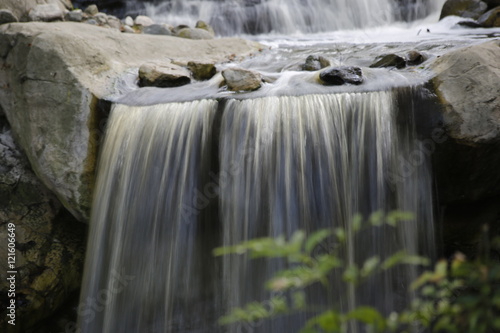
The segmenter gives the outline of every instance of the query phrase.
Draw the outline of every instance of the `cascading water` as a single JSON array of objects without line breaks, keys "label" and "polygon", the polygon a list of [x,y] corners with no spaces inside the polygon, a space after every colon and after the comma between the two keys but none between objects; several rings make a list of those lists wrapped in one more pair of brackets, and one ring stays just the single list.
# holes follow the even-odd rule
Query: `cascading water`
[{"label": "cascading water", "polygon": [[228,0],[222,1],[200,0],[171,0],[169,1],[155,1],[151,3],[141,4],[134,2],[129,6],[129,10],[143,12],[152,17],[157,21],[175,25],[186,24],[193,26],[197,20],[201,19],[210,23],[218,34],[227,35],[273,33],[287,34],[300,32],[305,33],[330,31],[342,29],[355,29],[386,25],[403,20],[410,21],[427,16],[435,9],[440,1],[416,0]]},{"label": "cascading water", "polygon": [[[115,105],[112,111],[99,165],[80,310],[79,326],[83,333],[104,332],[241,332],[241,327],[220,328],[216,319],[233,306],[268,297],[263,291],[264,283],[271,273],[283,265],[279,262],[255,262],[233,256],[216,259],[210,254],[213,248],[260,236],[290,235],[297,229],[310,231],[325,227],[343,226],[349,233],[351,216],[357,212],[368,214],[377,210],[403,209],[416,212],[415,222],[396,229],[381,228],[358,239],[352,238],[347,255],[349,261],[358,261],[374,254],[385,256],[404,247],[409,253],[432,253],[432,210],[430,178],[425,163],[413,165],[410,173],[401,162],[418,149],[410,115],[398,110],[395,91],[271,97],[243,100],[206,100],[141,107]],[[345,297],[335,292],[327,296],[312,292],[310,296],[313,303],[339,304],[347,309],[357,304],[373,304],[385,312],[403,304],[408,282],[414,277],[414,272],[402,269],[381,277],[369,286]],[[280,333],[296,331],[307,319],[304,314],[264,323],[254,329],[258,332]],[[99,299],[102,307],[94,306]]]}]

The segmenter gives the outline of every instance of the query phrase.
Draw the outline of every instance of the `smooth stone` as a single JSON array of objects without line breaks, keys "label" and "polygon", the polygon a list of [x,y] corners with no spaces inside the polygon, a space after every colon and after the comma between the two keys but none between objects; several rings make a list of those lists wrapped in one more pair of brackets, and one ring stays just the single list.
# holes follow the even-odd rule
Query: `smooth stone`
[{"label": "smooth stone", "polygon": [[481,26],[489,28],[496,27],[500,27],[500,7],[497,7],[493,9],[480,16],[477,21]]},{"label": "smooth stone", "polygon": [[42,21],[47,22],[57,20],[63,20],[64,14],[62,10],[55,4],[42,4],[34,7],[29,13],[29,17],[31,21]]},{"label": "smooth stone", "polygon": [[134,21],[132,17],[131,16],[127,16],[124,20],[124,24],[127,26],[131,27],[134,26]]},{"label": "smooth stone", "polygon": [[124,25],[122,28],[124,33],[136,33],[134,29],[131,27],[127,25]]},{"label": "smooth stone", "polygon": [[168,26],[160,24],[152,24],[152,25],[145,27],[142,32],[145,34],[160,35],[172,35],[172,33],[168,27]]},{"label": "smooth stone", "polygon": [[9,23],[18,22],[18,18],[14,15],[12,11],[8,9],[0,9],[0,25]]},{"label": "smooth stone", "polygon": [[99,25],[104,25],[108,23],[108,18],[106,14],[104,13],[98,13],[93,16],[94,21],[95,19]]},{"label": "smooth stone", "polygon": [[395,67],[399,69],[406,67],[406,60],[402,57],[398,55],[394,54],[390,54],[382,56],[378,61],[377,61],[369,66],[371,68],[391,67]]},{"label": "smooth stone", "polygon": [[229,90],[234,91],[252,91],[256,90],[260,88],[262,84],[262,78],[260,73],[253,71],[245,69],[239,68],[229,68],[222,71],[222,75]]},{"label": "smooth stone", "polygon": [[108,24],[111,28],[120,30],[122,25],[120,19],[117,18],[117,17],[110,15],[108,15],[107,18],[107,22]]},{"label": "smooth stone", "polygon": [[99,11],[97,5],[93,4],[91,5],[90,5],[83,11],[87,14],[91,16],[93,16],[99,13]]},{"label": "smooth stone", "polygon": [[216,73],[217,71],[215,65],[211,63],[204,63],[194,62],[190,61],[192,62],[188,62],[187,66],[196,80],[208,80],[212,78]]},{"label": "smooth stone", "polygon": [[412,50],[408,52],[406,56],[406,61],[407,65],[413,66],[415,65],[419,65],[424,62],[426,61],[426,57],[421,53],[420,52],[415,50]]},{"label": "smooth stone", "polygon": [[330,68],[325,70],[320,73],[320,78],[322,82],[326,85],[339,85],[350,84],[359,85],[363,83],[363,79],[362,72],[361,68],[354,66],[343,66],[339,67]]},{"label": "smooth stone", "polygon": [[195,28],[197,28],[202,29],[207,31],[213,36],[215,36],[215,32],[212,26],[211,26],[207,23],[204,21],[200,20],[196,22]]},{"label": "smooth stone", "polygon": [[180,30],[177,34],[178,37],[196,40],[212,39],[215,37],[207,31],[203,29],[195,28],[185,28]]},{"label": "smooth stone", "polygon": [[150,25],[154,24],[154,21],[152,19],[147,16],[141,15],[140,15],[136,17],[134,22],[136,26],[137,25],[140,25],[144,27],[150,26]]},{"label": "smooth stone", "polygon": [[311,55],[307,57],[305,62],[302,66],[302,70],[307,71],[315,71],[331,66],[330,61],[322,56],[315,55]]},{"label": "smooth stone", "polygon": [[447,16],[458,16],[460,17],[477,19],[484,13],[487,11],[488,6],[485,2],[478,0],[447,0],[443,6],[441,12],[440,19],[441,19]]},{"label": "smooth stone", "polygon": [[80,22],[83,20],[83,14],[82,10],[78,9],[71,11],[69,11],[66,15],[66,19],[67,21]]},{"label": "smooth stone", "polygon": [[148,87],[150,86],[164,88],[182,86],[191,83],[190,73],[184,68],[174,64],[166,64],[148,63],[143,65],[139,69],[139,86],[144,87]]}]

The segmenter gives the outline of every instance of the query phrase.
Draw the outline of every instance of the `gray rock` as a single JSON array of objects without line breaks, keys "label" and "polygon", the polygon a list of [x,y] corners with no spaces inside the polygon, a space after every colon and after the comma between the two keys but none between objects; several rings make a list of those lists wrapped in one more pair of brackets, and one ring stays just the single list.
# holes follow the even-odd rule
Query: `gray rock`
[{"label": "gray rock", "polygon": [[0,25],[9,23],[18,22],[18,18],[13,14],[11,10],[7,9],[0,9]]},{"label": "gray rock", "polygon": [[83,14],[82,10],[78,9],[71,11],[69,11],[66,15],[66,19],[67,21],[80,22],[83,20]]},{"label": "gray rock", "polygon": [[211,63],[203,63],[190,61],[187,65],[193,76],[196,80],[208,80],[212,78],[216,73],[217,71],[215,65]]},{"label": "gray rock", "polygon": [[324,85],[339,85],[350,84],[359,85],[363,83],[363,79],[362,72],[361,68],[353,66],[342,66],[340,67],[328,68],[320,73],[320,79]]},{"label": "gray rock", "polygon": [[237,38],[225,38],[208,41],[195,41],[169,36],[123,34],[113,29],[106,29],[74,22],[33,23],[0,25],[0,68],[0,106],[12,126],[13,135],[26,154],[34,170],[45,186],[55,193],[64,206],[81,221],[88,221],[94,180],[96,156],[104,131],[102,120],[106,111],[101,100],[114,93],[116,80],[132,68],[137,68],[147,62],[161,62],[168,58],[183,64],[193,61],[204,63],[215,63],[226,62],[235,55],[242,57],[258,52],[263,46],[257,43]]},{"label": "gray rock", "polygon": [[173,34],[177,36],[180,30],[187,28],[189,28],[189,26],[185,25],[179,25],[175,27],[172,30]]},{"label": "gray rock", "polygon": [[55,4],[42,4],[34,7],[29,13],[29,17],[31,21],[43,21],[47,22],[57,20],[63,20],[64,14],[62,10]]},{"label": "gray rock", "polygon": [[208,39],[212,39],[215,37],[207,31],[203,29],[195,28],[184,28],[180,30],[179,30],[177,34],[177,36],[183,38],[199,40]]},{"label": "gray rock", "polygon": [[108,23],[108,18],[106,14],[104,13],[98,13],[94,15],[92,19],[94,19],[98,24],[99,25],[104,25]]},{"label": "gray rock", "polygon": [[493,27],[500,27],[500,6],[499,6],[487,12],[478,18],[477,23],[484,27],[490,28]]},{"label": "gray rock", "polygon": [[330,66],[330,61],[322,56],[315,55],[311,55],[307,57],[305,62],[302,66],[302,70],[307,71],[316,71]]},{"label": "gray rock", "polygon": [[402,57],[398,55],[394,54],[390,54],[382,56],[379,60],[378,60],[369,66],[371,68],[393,67],[395,67],[399,69],[406,67],[406,60]]},{"label": "gray rock", "polygon": [[43,4],[53,4],[57,6],[63,12],[72,8],[69,0],[0,0],[0,9],[6,9],[10,10],[19,21],[23,22],[31,20],[29,17],[29,13],[35,6]]},{"label": "gray rock", "polygon": [[99,11],[97,5],[93,4],[91,5],[90,5],[83,11],[88,15],[93,16],[99,13]]},{"label": "gray rock", "polygon": [[139,25],[145,27],[149,26],[155,23],[154,22],[151,18],[147,17],[149,16],[140,15],[136,17],[134,23],[136,24],[134,25]]},{"label": "gray rock", "polygon": [[485,2],[478,0],[447,0],[443,6],[440,17],[440,19],[444,18],[444,17],[453,15],[468,18],[478,19],[482,14],[486,12],[488,6]]},{"label": "gray rock", "polygon": [[240,68],[229,68],[222,71],[222,75],[229,90],[234,91],[251,91],[256,90],[260,88],[262,84],[262,78],[260,74],[254,71],[249,70]]},{"label": "gray rock", "polygon": [[130,27],[134,26],[134,21],[132,17],[128,16],[124,19],[124,24]]},{"label": "gray rock", "polygon": [[208,31],[213,37],[215,36],[215,32],[212,26],[211,26],[207,23],[204,21],[200,20],[196,22],[195,28],[197,28],[202,29]]},{"label": "gray rock", "polygon": [[159,24],[152,24],[152,25],[145,27],[142,32],[145,34],[160,35],[172,35],[172,33],[168,27],[167,25]]},{"label": "gray rock", "polygon": [[151,86],[163,88],[182,86],[191,83],[190,74],[185,68],[169,63],[171,64],[146,63],[139,68],[139,86],[144,87]]},{"label": "gray rock", "polygon": [[117,17],[110,15],[108,15],[107,18],[107,22],[108,24],[111,28],[120,30],[122,25],[121,21]]},{"label": "gray rock", "polygon": [[406,55],[406,64],[412,66],[419,65],[426,61],[426,57],[421,53],[419,51],[413,50],[411,51],[409,51]]},{"label": "gray rock", "polygon": [[99,25],[98,21],[94,19],[90,19],[84,22],[90,25],[95,25],[95,26]]},{"label": "gray rock", "polygon": [[[85,226],[74,219],[62,206],[55,196],[39,181],[29,165],[28,161],[14,141],[5,118],[0,117],[0,221],[4,229],[0,236],[0,242],[5,245],[5,250],[0,252],[0,269],[5,272],[11,270],[7,266],[7,222],[15,224],[16,240],[16,269],[18,273],[16,281],[16,302],[23,305],[17,307],[17,318],[21,318],[9,332],[20,332],[39,331],[31,329],[41,320],[51,315],[63,305],[70,295],[80,289],[85,249]],[[0,327],[8,327],[6,311],[3,307],[0,311]],[[8,284],[3,278],[0,282],[0,292],[7,296]]]}]

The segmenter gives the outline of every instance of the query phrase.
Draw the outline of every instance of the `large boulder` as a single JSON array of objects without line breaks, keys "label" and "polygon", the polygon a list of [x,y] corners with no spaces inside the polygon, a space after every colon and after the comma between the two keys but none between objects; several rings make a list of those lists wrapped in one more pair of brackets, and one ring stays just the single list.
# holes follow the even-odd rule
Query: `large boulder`
[{"label": "large boulder", "polygon": [[169,63],[164,64],[150,63],[146,63],[139,68],[139,86],[144,87],[151,86],[163,88],[183,86],[191,82],[190,73],[187,69],[177,65]]},{"label": "large boulder", "polygon": [[[37,178],[30,168],[29,163],[15,143],[5,118],[0,116],[0,223],[2,227],[0,234],[0,244],[3,244],[0,253],[0,268],[4,277],[0,282],[1,303],[0,316],[0,332],[26,332],[42,319],[51,315],[72,295],[79,290],[82,276],[85,248],[86,228],[67,212],[55,197]],[[7,232],[11,228],[15,236],[15,264],[8,261],[7,245],[10,241]],[[15,275],[16,297],[8,297],[9,285],[5,275],[9,271],[18,271]],[[15,299],[16,315],[15,326],[8,324],[7,308],[11,299]]]},{"label": "large boulder", "polygon": [[68,22],[55,23],[14,23],[0,26],[0,65],[4,70],[0,71],[0,107],[5,113],[11,125],[15,137],[26,154],[35,172],[46,186],[55,193],[67,209],[81,221],[87,221],[89,217],[97,151],[102,138],[106,105],[100,101],[115,92],[114,82],[126,72],[138,68],[146,62],[163,62],[169,59],[186,66],[189,61],[209,63],[226,62],[233,58],[247,56],[263,48],[260,44],[237,38],[230,38],[202,41],[197,41],[167,36],[123,34],[115,30]]},{"label": "large boulder", "polygon": [[328,68],[321,72],[319,76],[321,83],[325,85],[340,85],[349,84],[358,85],[362,84],[364,80],[361,68],[354,66],[340,66],[336,67]]},{"label": "large boulder", "polygon": [[468,18],[478,19],[488,8],[488,5],[484,2],[479,0],[447,0],[443,6],[440,17],[440,19],[444,18],[444,17],[453,15]]},{"label": "large boulder", "polygon": [[500,6],[493,9],[492,9],[481,16],[479,17],[477,21],[481,26],[490,28],[491,27],[500,27]]},{"label": "large boulder", "polygon": [[57,6],[61,10],[67,10],[72,9],[72,5],[70,0],[0,0],[0,9],[7,9],[11,10],[14,15],[21,21],[30,21],[29,15],[30,11],[34,9],[37,5],[52,4]]},{"label": "large boulder", "polygon": [[256,90],[260,88],[262,84],[262,77],[260,73],[246,69],[240,68],[230,68],[223,70],[221,74],[224,78],[228,89],[232,91],[251,91]]},{"label": "large boulder", "polygon": [[446,134],[446,140],[438,145],[433,159],[437,185],[438,196],[441,203],[473,202],[500,195],[500,135],[500,62],[500,40],[495,40],[453,51],[440,57],[430,66],[435,75],[430,84],[436,94],[442,109],[439,116],[441,125]]}]

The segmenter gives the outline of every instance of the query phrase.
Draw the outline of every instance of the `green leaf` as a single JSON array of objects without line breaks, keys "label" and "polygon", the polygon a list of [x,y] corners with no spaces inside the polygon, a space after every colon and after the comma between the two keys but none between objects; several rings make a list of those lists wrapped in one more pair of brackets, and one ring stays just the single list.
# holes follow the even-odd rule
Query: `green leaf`
[{"label": "green leaf", "polygon": [[385,329],[386,325],[385,319],[378,311],[371,307],[365,306],[361,306],[349,312],[346,316],[346,319],[359,321],[372,326],[377,332],[381,332]]},{"label": "green leaf", "polygon": [[311,234],[308,238],[305,244],[305,252],[307,253],[311,253],[317,245],[327,238],[332,235],[332,231],[328,229],[322,229]]},{"label": "green leaf", "polygon": [[369,221],[372,226],[380,226],[384,224],[384,212],[380,210],[381,211],[377,211],[371,214],[369,218]]},{"label": "green leaf", "polygon": [[415,218],[414,214],[410,212],[400,211],[390,211],[386,217],[386,224],[387,224],[396,228],[397,224],[403,221],[410,221],[414,219]]},{"label": "green leaf", "polygon": [[343,275],[343,280],[346,282],[350,283],[354,283],[354,284],[358,283],[359,276],[359,274],[360,276],[358,267],[354,264],[346,268]]},{"label": "green leaf", "polygon": [[374,257],[367,259],[364,263],[360,273],[363,278],[370,276],[377,268],[378,267],[380,262],[380,258],[378,256],[374,256]]},{"label": "green leaf", "polygon": [[353,216],[351,224],[352,224],[353,231],[356,232],[360,231],[362,227],[363,220],[363,216],[362,215],[358,213]]},{"label": "green leaf", "polygon": [[299,333],[307,333],[312,332],[317,333],[318,331],[316,328],[317,325],[322,331],[320,332],[329,333],[340,333],[341,329],[342,322],[341,317],[337,311],[329,310],[311,319],[307,322],[305,327]]},{"label": "green leaf", "polygon": [[340,243],[344,243],[346,240],[346,233],[344,229],[342,228],[336,228],[335,230],[334,228],[334,233]]},{"label": "green leaf", "polygon": [[383,262],[381,267],[383,270],[387,270],[399,264],[420,265],[425,266],[429,264],[429,259],[420,256],[410,255],[403,250],[395,253],[388,258]]}]

